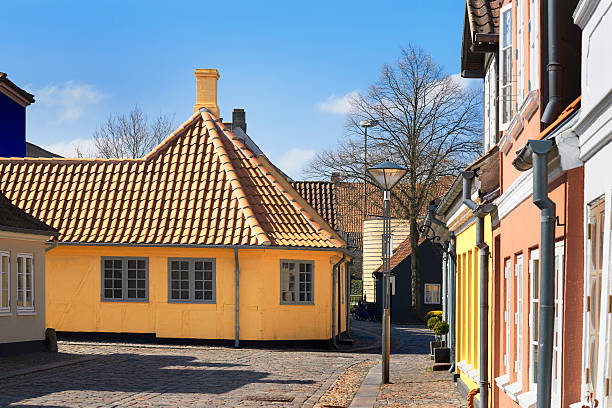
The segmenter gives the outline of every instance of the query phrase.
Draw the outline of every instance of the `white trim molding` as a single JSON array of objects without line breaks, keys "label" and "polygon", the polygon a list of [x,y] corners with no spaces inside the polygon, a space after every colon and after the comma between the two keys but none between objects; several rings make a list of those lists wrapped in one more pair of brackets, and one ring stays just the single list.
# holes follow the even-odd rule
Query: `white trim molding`
[{"label": "white trim molding", "polygon": [[516,113],[511,121],[507,131],[508,135],[509,138],[514,139],[518,138],[518,137],[523,129],[523,120],[522,116],[518,113]]},{"label": "white trim molding", "polygon": [[536,111],[539,105],[538,98],[538,89],[528,92],[528,93],[519,109],[519,113],[524,120],[529,120],[533,115]]}]

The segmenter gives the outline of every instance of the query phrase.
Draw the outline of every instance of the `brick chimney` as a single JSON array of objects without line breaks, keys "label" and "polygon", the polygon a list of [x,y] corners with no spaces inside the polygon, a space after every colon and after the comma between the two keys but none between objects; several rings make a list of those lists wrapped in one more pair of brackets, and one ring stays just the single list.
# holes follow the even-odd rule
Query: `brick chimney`
[{"label": "brick chimney", "polygon": [[246,118],[245,110],[240,108],[235,108],[232,113],[232,130],[233,130],[238,127],[239,127],[246,133],[247,129]]},{"label": "brick chimney", "polygon": [[209,110],[214,116],[219,117],[220,115],[219,108],[217,104],[217,82],[220,76],[217,69],[195,69],[196,83],[196,103],[194,108],[194,112],[198,111],[199,109],[203,107]]}]

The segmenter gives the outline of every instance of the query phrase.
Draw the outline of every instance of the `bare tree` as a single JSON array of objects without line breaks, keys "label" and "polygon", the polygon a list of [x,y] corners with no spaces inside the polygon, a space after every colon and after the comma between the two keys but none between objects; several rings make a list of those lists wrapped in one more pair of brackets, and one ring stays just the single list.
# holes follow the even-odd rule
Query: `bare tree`
[{"label": "bare tree", "polygon": [[147,117],[139,107],[136,106],[127,114],[109,116],[105,122],[98,127],[93,136],[93,152],[87,152],[81,146],[76,146],[77,157],[90,156],[106,158],[141,158],[149,152],[174,130],[174,118],[167,115],[159,115],[154,121],[150,122]]},{"label": "bare tree", "polygon": [[[367,94],[359,94],[351,100],[351,111],[347,118],[346,135],[335,148],[319,153],[306,169],[308,175],[318,178],[327,178],[338,172],[343,180],[373,184],[373,180],[363,173],[364,166],[371,166],[388,158],[408,169],[406,176],[392,192],[392,210],[394,214],[408,220],[410,227],[412,286],[412,305],[420,317],[420,275],[417,249],[419,240],[418,220],[427,204],[439,191],[440,183],[454,176],[480,153],[482,121],[481,112],[481,100],[478,90],[470,89],[456,79],[446,74],[427,52],[412,45],[402,51],[395,66],[383,65],[379,81],[371,85]],[[364,164],[364,153],[363,129],[358,124],[364,120],[378,120],[378,126],[370,128],[368,134],[368,157]],[[360,189],[366,194],[378,193],[376,188]],[[381,202],[378,197],[369,202]]]}]

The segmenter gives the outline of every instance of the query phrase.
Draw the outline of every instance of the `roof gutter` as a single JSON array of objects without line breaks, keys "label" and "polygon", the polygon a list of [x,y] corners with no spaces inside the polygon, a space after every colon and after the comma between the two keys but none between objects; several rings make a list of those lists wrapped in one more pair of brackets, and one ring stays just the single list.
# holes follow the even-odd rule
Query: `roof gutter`
[{"label": "roof gutter", "polygon": [[544,0],[547,2],[548,18],[547,24],[548,28],[548,64],[547,68],[548,76],[548,101],[541,118],[541,122],[548,125],[554,121],[559,115],[562,110],[562,105],[561,103],[563,95],[562,84],[562,73],[564,68],[561,63],[560,52],[560,42],[561,38],[560,31],[560,23],[559,10],[561,6],[558,0]]},{"label": "roof gutter", "polygon": [[488,389],[489,387],[488,374],[488,270],[489,246],[485,243],[484,230],[484,217],[494,209],[493,203],[486,203],[479,205],[471,199],[472,182],[475,177],[475,171],[462,171],[463,181],[463,202],[472,212],[476,218],[476,245],[479,249],[479,292],[480,306],[479,325],[480,329],[479,338],[480,347],[479,364],[479,371],[480,379],[479,383],[480,395],[480,407],[488,407]]}]

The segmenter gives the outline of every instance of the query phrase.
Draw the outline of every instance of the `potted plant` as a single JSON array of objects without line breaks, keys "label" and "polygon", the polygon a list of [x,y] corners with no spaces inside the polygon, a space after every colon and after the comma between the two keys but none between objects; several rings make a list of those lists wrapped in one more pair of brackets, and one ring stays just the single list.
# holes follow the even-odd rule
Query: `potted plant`
[{"label": "potted plant", "polygon": [[[430,341],[430,355],[433,356],[435,348],[436,348],[444,346],[443,342],[436,336],[436,340],[432,341]],[[433,331],[436,324],[437,324],[441,321],[439,317],[438,317],[434,315],[428,319],[427,324],[428,328]]]},{"label": "potted plant", "polygon": [[[434,349],[434,368],[436,364],[450,364],[450,348],[445,347],[442,345]],[[449,324],[443,321],[440,321],[434,325],[433,330],[437,338],[441,340],[441,337],[446,335],[449,331]]]}]

